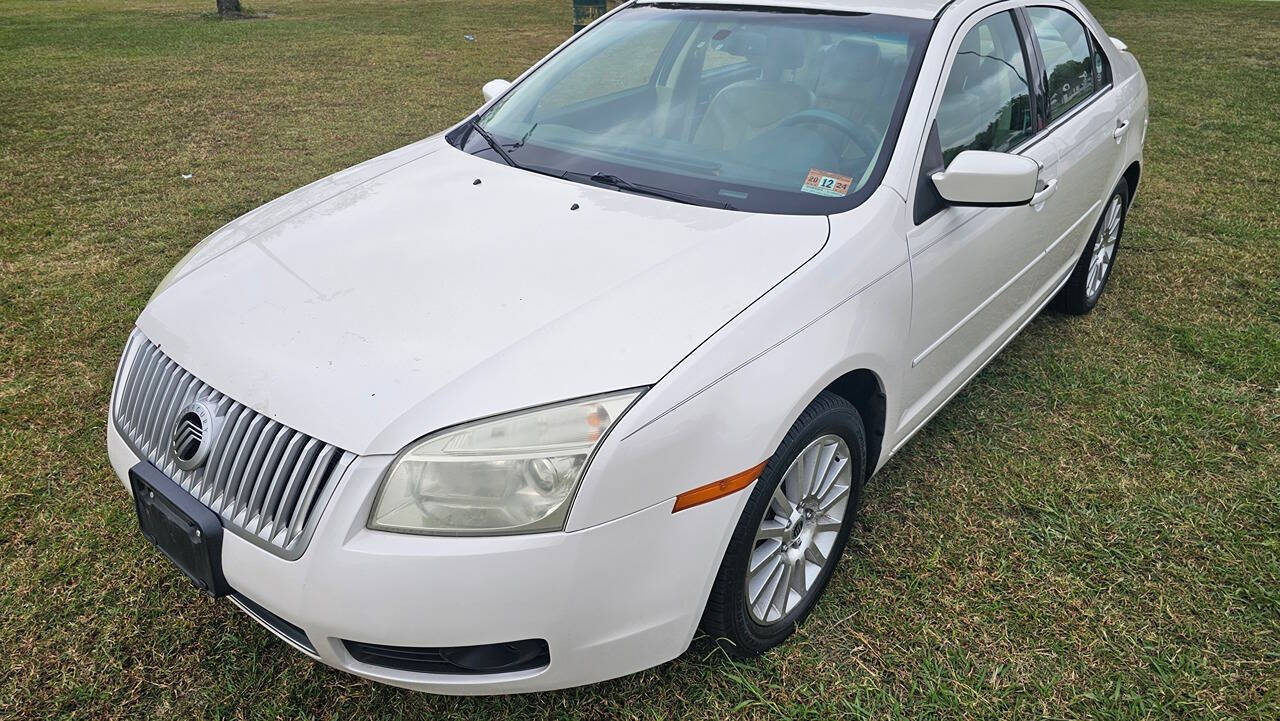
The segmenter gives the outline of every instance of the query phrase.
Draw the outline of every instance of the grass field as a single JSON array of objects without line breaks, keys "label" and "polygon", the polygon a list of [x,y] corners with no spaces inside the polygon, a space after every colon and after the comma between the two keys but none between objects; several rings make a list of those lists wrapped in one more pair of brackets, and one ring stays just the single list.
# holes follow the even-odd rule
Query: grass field
[{"label": "grass field", "polygon": [[583,689],[511,698],[450,699],[385,688],[317,665],[290,650],[230,605],[203,600],[136,532],[131,506],[107,465],[103,441],[108,389],[123,340],[152,288],[188,247],[228,220],[290,189],[438,130],[477,106],[482,82],[516,74],[564,38],[570,25],[570,0],[381,2],[262,0],[267,19],[223,22],[202,15],[214,2],[6,0],[0,7],[0,650],[0,718],[169,718],[828,717],[839,712],[871,717],[1280,718],[1280,47],[1280,2],[1112,1],[1091,3],[1097,15],[1143,62],[1151,85],[1152,115],[1143,185],[1107,296],[1088,318],[1041,317],[876,478],[852,544],[826,598],[792,643],[756,662],[738,666],[702,645],[663,667]]}]

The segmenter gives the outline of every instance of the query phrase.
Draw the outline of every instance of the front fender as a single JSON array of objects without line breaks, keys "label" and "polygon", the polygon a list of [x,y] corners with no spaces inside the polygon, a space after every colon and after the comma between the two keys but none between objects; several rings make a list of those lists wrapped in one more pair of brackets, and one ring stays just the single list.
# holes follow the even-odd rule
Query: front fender
[{"label": "front fender", "polygon": [[896,193],[883,188],[862,206],[832,219],[832,235],[822,251],[700,346],[649,391],[611,431],[594,458],[571,509],[566,530],[581,530],[660,503],[672,502],[681,493],[749,469],[772,455],[795,419],[824,388],[849,371],[865,367],[880,378],[888,397],[887,417],[896,419],[895,393],[903,365],[900,348],[909,326],[911,283],[902,223],[904,203]]}]

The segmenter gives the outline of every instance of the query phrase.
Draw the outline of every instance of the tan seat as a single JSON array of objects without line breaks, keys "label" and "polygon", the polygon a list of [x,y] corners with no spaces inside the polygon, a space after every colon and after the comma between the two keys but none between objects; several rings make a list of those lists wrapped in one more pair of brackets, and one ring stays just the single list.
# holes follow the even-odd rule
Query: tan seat
[{"label": "tan seat", "polygon": [[819,74],[815,85],[816,107],[832,112],[855,121],[860,121],[875,117],[882,113],[888,115],[881,98],[885,75],[880,69],[881,53],[879,45],[873,41],[848,38],[820,50]]},{"label": "tan seat", "polygon": [[797,36],[779,33],[768,36],[738,29],[727,39],[724,50],[728,53],[745,57],[760,68],[761,78],[730,84],[718,92],[712,99],[703,118],[694,135],[694,143],[701,146],[723,149],[731,149],[771,128],[786,117],[812,107],[814,99],[811,91],[796,83],[782,79],[783,72],[797,68],[804,64],[804,46]]},{"label": "tan seat", "polygon": [[733,148],[769,129],[785,118],[812,106],[813,95],[806,89],[793,83],[763,80],[747,80],[727,86],[714,97],[698,130],[694,142],[699,145],[724,149]]}]

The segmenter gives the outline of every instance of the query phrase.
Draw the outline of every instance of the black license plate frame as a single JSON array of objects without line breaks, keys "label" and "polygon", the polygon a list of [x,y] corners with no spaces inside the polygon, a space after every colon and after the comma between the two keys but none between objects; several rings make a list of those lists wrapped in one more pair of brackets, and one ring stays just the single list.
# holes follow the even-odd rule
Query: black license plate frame
[{"label": "black license plate frame", "polygon": [[222,522],[216,514],[152,464],[143,461],[130,469],[129,476],[140,532],[201,590],[212,597],[217,598],[232,593],[222,571]]}]

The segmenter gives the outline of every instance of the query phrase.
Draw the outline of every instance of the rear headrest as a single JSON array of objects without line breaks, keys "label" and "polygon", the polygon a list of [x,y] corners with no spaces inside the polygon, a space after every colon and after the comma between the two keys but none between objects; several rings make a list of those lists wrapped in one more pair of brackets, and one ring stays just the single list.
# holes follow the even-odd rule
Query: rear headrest
[{"label": "rear headrest", "polygon": [[827,50],[825,61],[832,70],[842,65],[845,70],[858,71],[864,70],[866,66],[878,64],[880,57],[880,45],[872,41],[854,38],[845,38]]},{"label": "rear headrest", "polygon": [[792,33],[767,33],[740,29],[732,31],[719,48],[729,54],[745,58],[753,64],[769,70],[789,70],[801,67],[804,63],[804,46],[800,37]]}]

